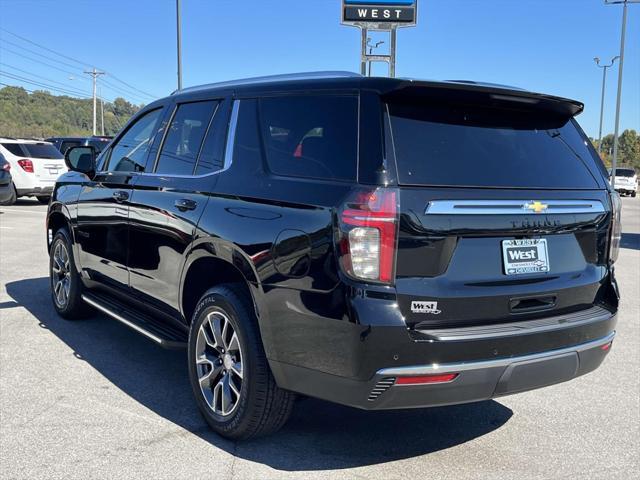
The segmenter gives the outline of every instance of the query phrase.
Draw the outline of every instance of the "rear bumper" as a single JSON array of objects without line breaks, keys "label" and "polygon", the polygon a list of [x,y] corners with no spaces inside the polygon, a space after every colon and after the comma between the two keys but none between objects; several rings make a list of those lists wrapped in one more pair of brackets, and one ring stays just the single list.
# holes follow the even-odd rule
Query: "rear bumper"
[{"label": "rear bumper", "polygon": [[616,184],[614,189],[618,192],[628,193],[637,192],[637,185],[623,184]]},{"label": "rear bumper", "polygon": [[28,188],[17,188],[17,192],[18,196],[50,196],[53,191],[53,186],[35,186]]},{"label": "rear bumper", "polygon": [[[522,392],[567,381],[595,370],[602,362],[610,350],[616,332],[612,332],[602,338],[564,348],[526,355],[478,361],[438,364],[433,363],[400,367],[381,368],[369,381],[360,381],[278,362],[271,362],[272,369],[281,386],[316,397],[338,403],[369,410],[419,408],[476,402],[510,394]],[[454,373],[458,376],[450,382],[416,385],[400,385],[396,383],[398,378],[411,376],[440,374]]]}]

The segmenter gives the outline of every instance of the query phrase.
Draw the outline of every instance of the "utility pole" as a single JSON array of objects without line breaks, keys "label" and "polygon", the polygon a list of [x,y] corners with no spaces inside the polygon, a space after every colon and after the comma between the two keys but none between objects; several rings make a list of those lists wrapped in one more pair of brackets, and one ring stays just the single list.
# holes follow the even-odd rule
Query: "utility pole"
[{"label": "utility pole", "polygon": [[640,0],[605,0],[605,4],[617,4],[622,3],[623,7],[621,35],[619,61],[618,82],[616,108],[613,155],[612,164],[611,187],[615,190],[615,180],[617,164],[619,127],[622,88],[623,72],[624,58],[625,40],[627,17],[627,11],[628,3],[638,3]]},{"label": "utility pole", "polygon": [[178,86],[178,90],[182,90],[182,73],[181,50],[181,0],[176,0],[176,18],[177,24],[176,28],[177,34],[177,66]]},{"label": "utility pole", "polygon": [[96,96],[97,90],[97,78],[101,75],[105,75],[107,72],[98,71],[95,67],[90,71],[84,71],[85,74],[92,76],[93,84],[93,135],[95,136],[97,132],[97,94]]},{"label": "utility pole", "polygon": [[103,136],[105,135],[104,124],[104,100],[105,99],[101,98],[101,135]]},{"label": "utility pole", "polygon": [[603,113],[604,109],[605,89],[607,69],[610,68],[619,57],[620,56],[616,56],[612,58],[610,65],[600,65],[600,57],[595,57],[594,60],[598,67],[603,69],[602,87],[601,98],[600,121],[599,126],[598,149],[598,154],[601,155],[602,139]]}]

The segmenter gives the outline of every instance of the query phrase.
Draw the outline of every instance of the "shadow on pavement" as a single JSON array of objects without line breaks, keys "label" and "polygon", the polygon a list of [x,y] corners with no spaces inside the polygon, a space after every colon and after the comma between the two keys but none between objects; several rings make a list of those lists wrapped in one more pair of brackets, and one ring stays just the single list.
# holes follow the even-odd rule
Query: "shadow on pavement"
[{"label": "shadow on pavement", "polygon": [[640,250],[640,233],[622,233],[620,245],[621,248]]},{"label": "shadow on pavement", "polygon": [[[268,437],[235,444],[213,433],[197,411],[187,376],[185,353],[162,349],[114,320],[101,315],[79,321],[67,321],[57,316],[49,300],[48,278],[42,277],[12,282],[6,285],[7,293],[35,316],[41,327],[47,329],[71,348],[78,359],[87,362],[126,394],[161,416],[237,457],[267,465],[278,470],[295,471],[350,468],[384,463],[419,456],[458,445],[498,429],[510,419],[513,411],[494,401],[459,406],[414,410],[367,412],[313,399],[302,399],[297,403],[290,421],[280,432]],[[10,302],[5,302],[0,308],[11,308]]]}]

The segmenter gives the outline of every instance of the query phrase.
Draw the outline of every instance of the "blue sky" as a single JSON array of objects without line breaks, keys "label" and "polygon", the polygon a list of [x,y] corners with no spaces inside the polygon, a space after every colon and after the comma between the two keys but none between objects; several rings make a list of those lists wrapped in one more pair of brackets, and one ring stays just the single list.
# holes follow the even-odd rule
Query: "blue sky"
[{"label": "blue sky", "polygon": [[[587,105],[579,120],[589,135],[597,137],[601,73],[592,60],[595,55],[607,60],[619,53],[621,5],[605,6],[603,0],[419,0],[419,26],[399,31],[397,76],[437,79],[469,79],[508,84],[538,91],[576,98]],[[90,83],[82,74],[83,67],[76,60],[106,70],[116,78],[105,77],[112,86],[103,85],[102,95],[110,99],[120,95],[134,102],[149,101],[139,90],[161,97],[176,88],[175,43],[175,1],[167,0],[0,0],[0,27],[74,59],[65,59],[0,30],[0,69],[15,77],[0,76],[0,82],[39,88],[14,78],[20,77],[90,94]],[[185,86],[250,76],[301,71],[330,70],[359,70],[359,30],[340,25],[340,0],[183,0],[183,73]],[[629,6],[621,127],[640,130],[640,4]],[[604,133],[613,131],[617,67],[608,74]]]}]

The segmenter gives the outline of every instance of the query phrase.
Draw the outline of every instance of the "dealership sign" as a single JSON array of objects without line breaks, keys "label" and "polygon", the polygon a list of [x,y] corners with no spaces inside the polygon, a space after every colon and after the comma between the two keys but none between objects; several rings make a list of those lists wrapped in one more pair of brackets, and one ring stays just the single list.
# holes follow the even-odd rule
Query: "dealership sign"
[{"label": "dealership sign", "polygon": [[416,24],[417,12],[417,0],[342,0],[342,23],[354,25],[374,25],[379,28],[390,27],[391,25],[404,26],[411,26]]}]

